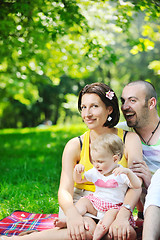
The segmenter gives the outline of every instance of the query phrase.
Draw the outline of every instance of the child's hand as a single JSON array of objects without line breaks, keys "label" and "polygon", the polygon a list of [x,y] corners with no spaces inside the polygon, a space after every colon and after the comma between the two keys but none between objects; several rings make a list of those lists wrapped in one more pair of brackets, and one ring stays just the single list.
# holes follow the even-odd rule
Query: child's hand
[{"label": "child's hand", "polygon": [[122,167],[118,167],[114,169],[112,173],[116,174],[114,175],[116,176],[121,174],[125,174],[128,175],[129,171],[129,169],[127,168]]},{"label": "child's hand", "polygon": [[79,174],[83,172],[84,172],[85,168],[83,164],[77,164],[74,169],[74,171],[78,173]]}]

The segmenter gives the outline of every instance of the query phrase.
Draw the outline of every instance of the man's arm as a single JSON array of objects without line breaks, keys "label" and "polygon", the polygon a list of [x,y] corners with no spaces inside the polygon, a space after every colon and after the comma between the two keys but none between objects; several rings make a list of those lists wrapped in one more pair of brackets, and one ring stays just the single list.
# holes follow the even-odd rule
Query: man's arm
[{"label": "man's arm", "polygon": [[148,189],[148,192],[146,198],[144,209],[144,219],[143,236],[143,240],[155,240],[159,239],[160,235],[160,169],[156,171],[151,180],[151,183]]},{"label": "man's arm", "polygon": [[151,205],[146,209],[144,217],[143,232],[143,240],[155,240],[159,239],[160,235],[160,207],[152,205]]}]

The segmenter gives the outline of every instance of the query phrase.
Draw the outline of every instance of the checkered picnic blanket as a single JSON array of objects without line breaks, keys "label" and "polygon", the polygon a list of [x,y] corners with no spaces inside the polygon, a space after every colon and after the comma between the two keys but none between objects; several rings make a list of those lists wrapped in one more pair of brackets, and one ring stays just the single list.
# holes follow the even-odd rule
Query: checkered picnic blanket
[{"label": "checkered picnic blanket", "polygon": [[14,211],[10,216],[8,216],[0,221],[0,235],[5,235],[9,236],[13,235],[17,235],[24,231],[33,230],[41,231],[44,230],[54,228],[53,219],[56,217],[58,217],[58,214],[38,214],[21,211],[17,210],[18,211]]},{"label": "checkered picnic blanket", "polygon": [[[6,236],[18,235],[22,232],[32,230],[42,231],[43,230],[54,228],[54,226],[53,221],[55,217],[58,217],[58,214],[38,214],[26,212],[18,210],[16,211],[15,211],[9,216],[1,220],[0,221],[0,235],[8,235]],[[135,228],[137,233],[137,240],[141,240],[142,229],[143,223],[141,222],[137,222],[137,227]]]}]

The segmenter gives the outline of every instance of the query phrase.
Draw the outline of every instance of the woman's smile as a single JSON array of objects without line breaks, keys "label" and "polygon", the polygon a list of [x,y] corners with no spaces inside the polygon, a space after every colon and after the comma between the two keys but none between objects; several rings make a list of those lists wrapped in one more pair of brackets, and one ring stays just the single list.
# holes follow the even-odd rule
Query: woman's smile
[{"label": "woman's smile", "polygon": [[108,111],[105,105],[97,94],[91,93],[92,94],[89,93],[85,94],[84,94],[82,98],[82,102],[81,107],[82,111],[81,112],[82,118],[89,128],[88,124],[89,125],[94,124],[98,126],[99,127],[103,127],[103,126],[106,121],[108,113]]}]

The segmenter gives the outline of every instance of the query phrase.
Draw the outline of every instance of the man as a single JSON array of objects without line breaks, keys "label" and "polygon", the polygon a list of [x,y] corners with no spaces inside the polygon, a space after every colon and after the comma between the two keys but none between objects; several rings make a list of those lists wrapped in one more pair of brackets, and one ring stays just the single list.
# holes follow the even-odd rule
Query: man
[{"label": "man", "polygon": [[[145,189],[146,189],[150,186],[152,174],[156,172],[156,170],[160,168],[160,121],[157,110],[157,95],[155,89],[151,83],[144,81],[139,80],[139,81],[132,82],[126,85],[123,90],[121,98],[121,109],[126,120],[126,124],[125,122],[118,124],[118,128],[122,128],[125,130],[130,130],[134,131],[138,134],[141,139],[143,152],[143,162],[139,163],[134,162],[131,168],[139,177],[143,179],[144,186],[143,191],[145,195],[146,193]],[[159,222],[159,216],[155,215],[152,220],[152,224]],[[141,206],[137,217],[142,218],[142,210]],[[145,221],[147,221],[148,217],[147,211],[145,214]],[[158,227],[155,231],[156,232],[160,231]]]},{"label": "man", "polygon": [[127,123],[127,125],[123,123],[118,124],[118,126],[126,130],[126,126],[130,127],[138,134],[142,141],[143,157],[144,161],[138,164],[134,162],[132,169],[137,175],[143,179],[144,185],[147,189],[151,180],[151,176],[160,166],[160,121],[157,110],[157,95],[155,89],[152,84],[148,82],[139,80],[139,81],[132,82],[125,86],[122,93],[121,100],[122,103],[121,108],[122,111]]},{"label": "man", "polygon": [[[144,215],[143,234],[143,240],[156,240],[160,238],[160,169],[156,171],[151,180],[151,183],[148,189],[148,192],[146,198],[144,209]],[[156,222],[155,220],[156,218]]]}]

